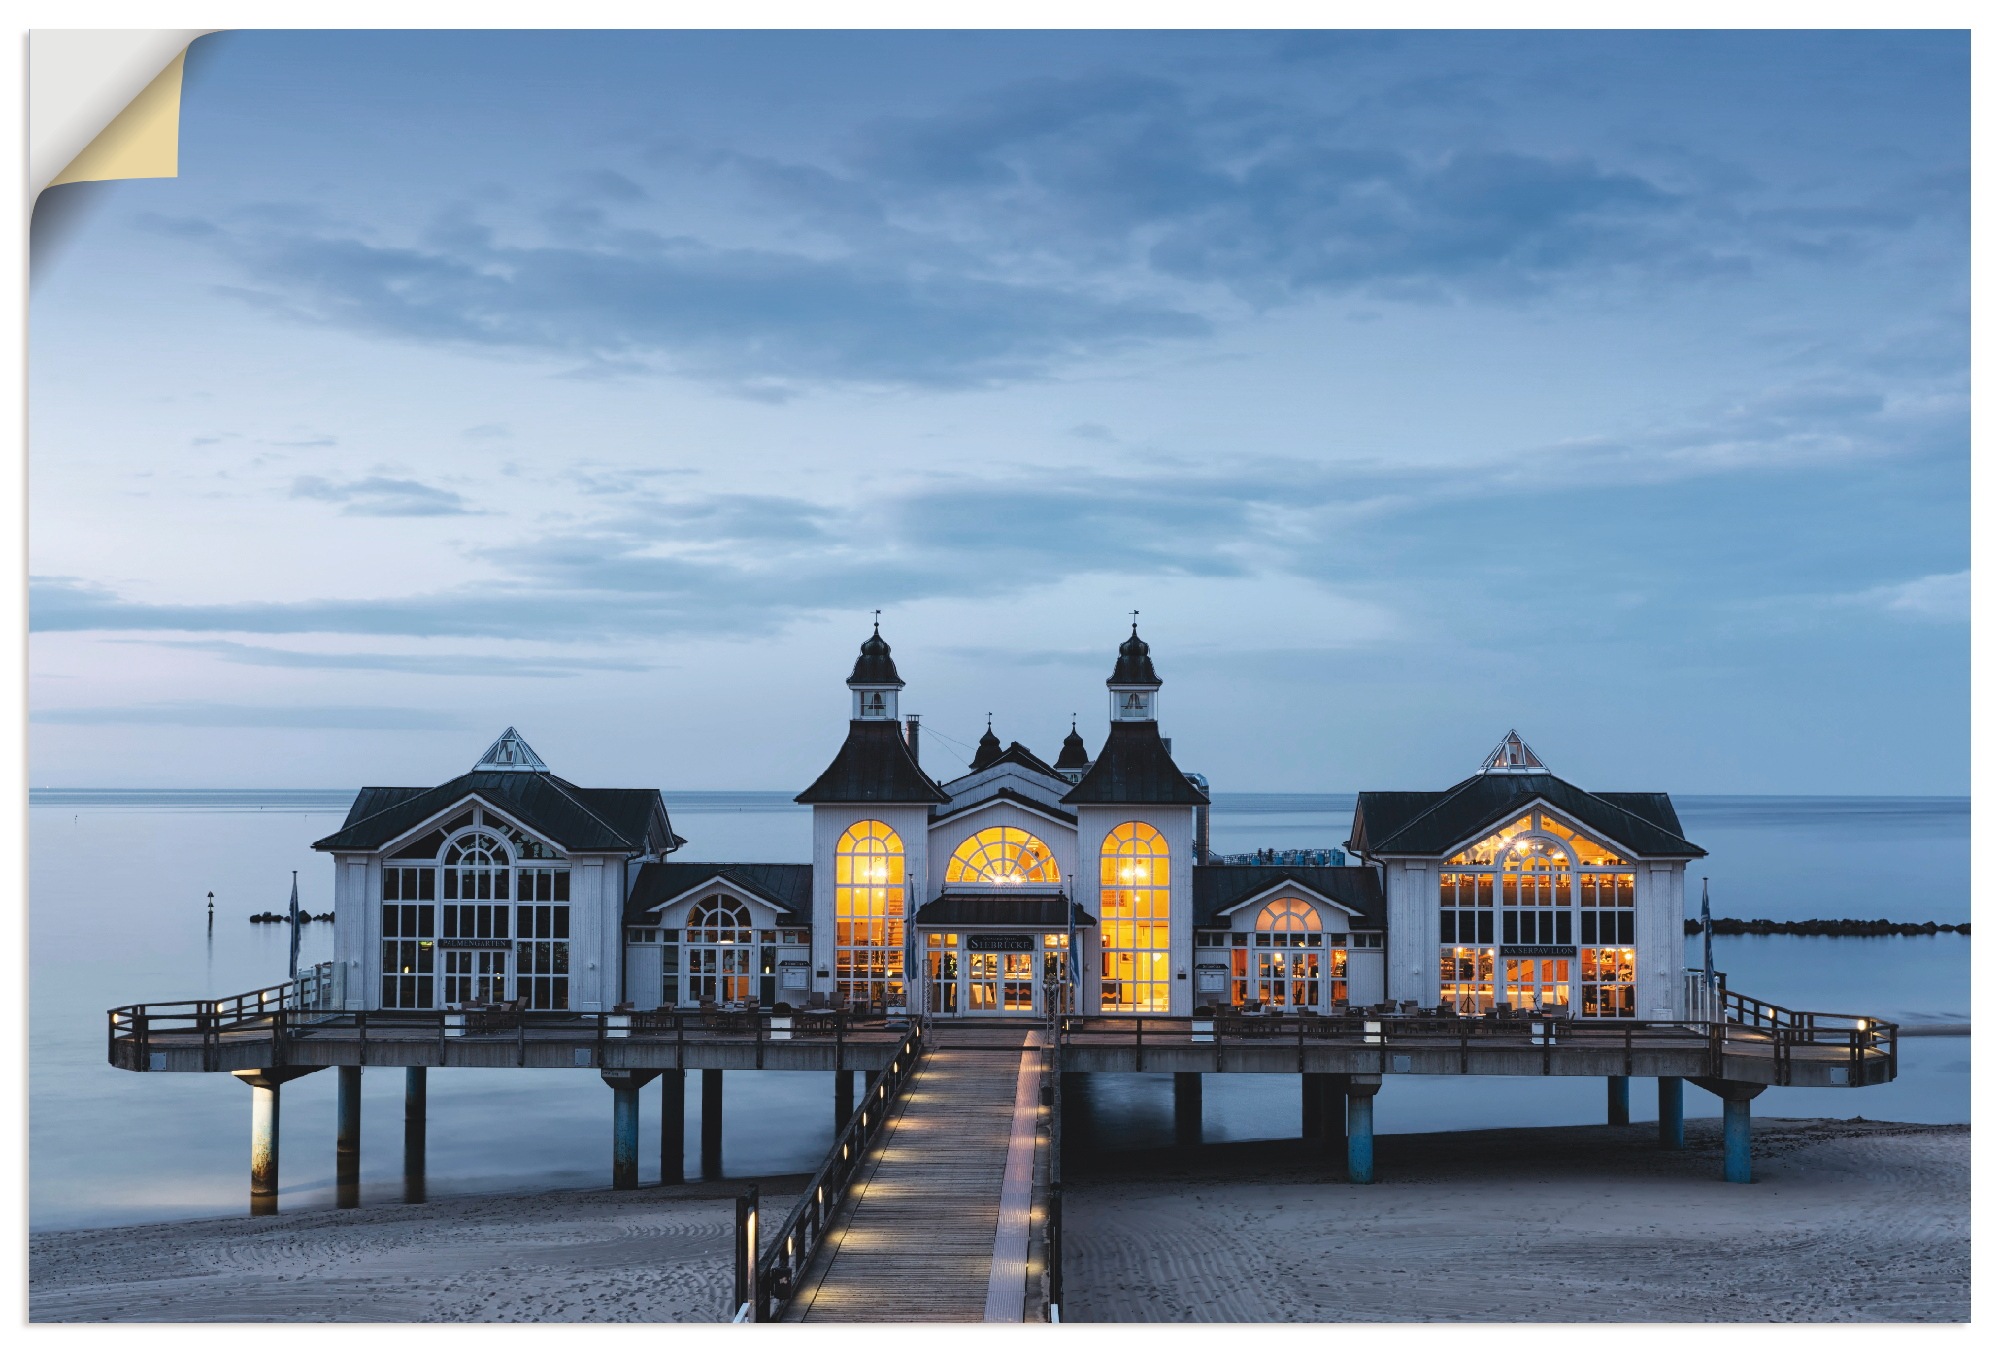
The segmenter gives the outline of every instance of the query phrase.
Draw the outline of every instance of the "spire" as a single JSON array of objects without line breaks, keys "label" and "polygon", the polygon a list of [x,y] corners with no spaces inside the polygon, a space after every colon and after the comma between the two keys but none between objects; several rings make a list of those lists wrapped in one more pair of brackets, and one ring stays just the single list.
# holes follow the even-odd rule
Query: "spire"
[{"label": "spire", "polygon": [[1546,770],[1546,766],[1533,751],[1520,737],[1517,731],[1510,729],[1508,733],[1486,758],[1482,766],[1482,773],[1529,773]]},{"label": "spire", "polygon": [[474,771],[522,771],[547,772],[548,767],[525,742],[515,728],[510,725],[487,750],[473,768]]},{"label": "spire", "polygon": [[1089,758],[1086,746],[1077,730],[1074,715],[1071,729],[1063,741],[1055,766],[1058,771],[1083,770],[1089,766]]},{"label": "spire", "polygon": [[989,712],[987,727],[979,742],[969,769],[976,773],[983,770],[993,764],[1002,754],[1002,746],[992,728],[991,716]]}]

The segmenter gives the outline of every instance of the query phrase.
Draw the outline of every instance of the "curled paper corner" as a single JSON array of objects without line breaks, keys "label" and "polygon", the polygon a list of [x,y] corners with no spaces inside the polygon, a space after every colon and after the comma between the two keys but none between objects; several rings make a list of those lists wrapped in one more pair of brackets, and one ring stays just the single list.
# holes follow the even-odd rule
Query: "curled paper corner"
[{"label": "curled paper corner", "polygon": [[181,89],[187,46],[212,30],[35,30],[29,41],[29,86],[30,179],[34,190],[66,183],[177,176]]}]

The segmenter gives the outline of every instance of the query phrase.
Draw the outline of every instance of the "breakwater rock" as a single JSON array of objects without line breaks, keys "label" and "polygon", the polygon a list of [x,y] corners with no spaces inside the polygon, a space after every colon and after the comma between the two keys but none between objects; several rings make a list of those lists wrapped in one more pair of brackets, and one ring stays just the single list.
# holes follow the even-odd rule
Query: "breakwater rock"
[{"label": "breakwater rock", "polygon": [[[1886,919],[1860,920],[1856,919],[1787,921],[1717,917],[1712,920],[1713,932],[1718,935],[1794,935],[1840,937],[1881,937],[1971,933],[1971,923],[1893,922]],[[1685,921],[1685,933],[1693,935],[1701,933],[1701,924],[1696,918]]]}]

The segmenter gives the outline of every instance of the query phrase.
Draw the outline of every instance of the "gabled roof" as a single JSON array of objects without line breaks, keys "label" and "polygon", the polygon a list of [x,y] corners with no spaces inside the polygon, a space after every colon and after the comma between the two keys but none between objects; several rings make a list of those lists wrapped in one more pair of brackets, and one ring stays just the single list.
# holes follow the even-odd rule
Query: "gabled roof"
[{"label": "gabled roof", "polygon": [[794,800],[799,803],[922,804],[949,802],[949,796],[924,772],[907,746],[900,725],[892,720],[852,720],[848,736],[830,766]]},{"label": "gabled roof", "polygon": [[1477,774],[1440,793],[1363,793],[1358,796],[1349,846],[1375,856],[1440,857],[1514,818],[1538,800],[1597,834],[1641,857],[1695,858],[1707,853],[1684,838],[1669,796],[1662,793],[1591,794],[1546,771]]},{"label": "gabled roof", "polygon": [[961,802],[956,800],[950,806],[933,808],[931,818],[933,825],[984,809],[999,801],[1005,801],[1046,817],[1074,826],[1077,820],[1075,814],[1024,794],[1010,787],[1001,786],[977,798],[968,798]]},{"label": "gabled roof", "polygon": [[625,925],[659,924],[652,909],[705,886],[722,880],[767,902],[802,925],[811,919],[813,865],[805,864],[670,862],[643,864],[623,910]]},{"label": "gabled roof", "polygon": [[1173,804],[1202,805],[1210,799],[1175,764],[1154,721],[1114,721],[1103,749],[1083,778],[1062,800],[1065,804]]},{"label": "gabled roof", "polygon": [[1369,866],[1314,867],[1282,867],[1222,865],[1196,865],[1193,870],[1194,923],[1199,927],[1214,924],[1222,914],[1249,899],[1283,885],[1298,886],[1359,914],[1371,929],[1384,925],[1385,909],[1380,874]]},{"label": "gabled roof", "polygon": [[674,834],[659,790],[582,788],[545,771],[473,770],[433,789],[370,787],[360,790],[341,829],[313,844],[321,851],[374,851],[475,795],[564,851],[646,853],[675,849],[686,842]]},{"label": "gabled roof", "polygon": [[993,760],[992,764],[1013,764],[1055,780],[1062,778],[1055,769],[1036,756],[1017,740],[1009,744],[1006,750]]}]

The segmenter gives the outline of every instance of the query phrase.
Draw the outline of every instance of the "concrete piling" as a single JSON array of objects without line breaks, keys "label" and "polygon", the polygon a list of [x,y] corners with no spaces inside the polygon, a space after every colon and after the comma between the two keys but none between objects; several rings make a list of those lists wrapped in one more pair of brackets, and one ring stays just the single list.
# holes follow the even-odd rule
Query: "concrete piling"
[{"label": "concrete piling", "polygon": [[638,1186],[639,1087],[632,1082],[613,1083],[613,1155],[612,1186],[614,1190],[635,1190]]},{"label": "concrete piling", "polygon": [[1630,1125],[1630,1082],[1628,1076],[1612,1076],[1606,1078],[1606,1119],[1608,1125],[1617,1126]]},{"label": "concrete piling", "polygon": [[701,1131],[701,1176],[705,1179],[720,1178],[722,1173],[724,1071],[717,1069],[704,1069],[702,1073]]},{"label": "concrete piling", "polygon": [[276,1083],[256,1083],[252,1082],[251,1209],[253,1214],[275,1213],[279,1182],[280,1085]]},{"label": "concrete piling", "polygon": [[1347,1160],[1349,1182],[1357,1184],[1371,1184],[1375,1181],[1374,1154],[1373,1100],[1382,1085],[1378,1075],[1354,1075],[1349,1077],[1347,1089]]},{"label": "concrete piling", "polygon": [[1748,1184],[1752,1181],[1750,1102],[1767,1086],[1745,1082],[1705,1078],[1697,1079],[1696,1084],[1723,1099],[1723,1149],[1725,1182]]},{"label": "concrete piling", "polygon": [[403,1185],[405,1203],[422,1203],[425,1199],[426,1136],[427,1114],[427,1067],[407,1067],[405,1073]]},{"label": "concrete piling", "polygon": [[1173,1080],[1174,1135],[1176,1145],[1185,1148],[1199,1146],[1202,1140],[1203,1078],[1201,1072],[1175,1072]]},{"label": "concrete piling", "polygon": [[342,1066],[337,1068],[336,1116],[336,1172],[337,1206],[346,1209],[359,1207],[359,1195],[361,1112],[361,1066]]},{"label": "concrete piling", "polygon": [[676,1069],[663,1072],[661,1078],[661,1137],[660,1154],[661,1180],[663,1185],[684,1182],[686,1071]]},{"label": "concrete piling", "polygon": [[1658,1123],[1659,1143],[1662,1149],[1675,1150],[1683,1149],[1685,1143],[1683,1095],[1683,1083],[1679,1077],[1659,1077],[1658,1082]]},{"label": "concrete piling", "polygon": [[834,1073],[834,1127],[836,1134],[843,1129],[855,1112],[854,1072],[842,1070]]}]

